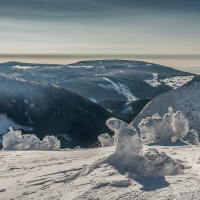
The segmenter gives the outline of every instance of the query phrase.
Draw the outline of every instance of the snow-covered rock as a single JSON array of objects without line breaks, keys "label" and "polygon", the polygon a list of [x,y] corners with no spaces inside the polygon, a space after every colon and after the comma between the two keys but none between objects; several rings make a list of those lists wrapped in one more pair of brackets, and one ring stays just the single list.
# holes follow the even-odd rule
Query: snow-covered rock
[{"label": "snow-covered rock", "polygon": [[2,141],[3,146],[3,150],[7,151],[8,150],[55,150],[60,150],[60,141],[54,136],[50,136],[48,135],[42,139],[44,140],[42,141],[33,134],[28,134],[22,135],[20,130],[14,131],[11,127],[10,130],[7,134],[3,136],[3,143]]},{"label": "snow-covered rock", "polygon": [[[138,126],[142,119],[152,116],[156,113],[157,113],[161,116],[163,116],[168,111],[168,107],[172,105],[173,107],[174,112],[181,111],[184,116],[188,121],[190,131],[192,129],[194,129],[197,131],[199,137],[200,135],[200,84],[198,83],[195,85],[189,86],[176,89],[177,90],[172,90],[156,97],[148,104],[146,106],[143,110],[131,124],[134,127],[138,127]],[[176,127],[174,130],[178,132],[179,131],[177,126],[181,126],[186,123],[183,123],[182,125],[176,122],[180,120],[178,119],[182,118],[184,122],[184,120],[181,115],[177,112],[176,120],[174,120],[174,127]],[[184,135],[187,130],[187,127],[184,133]]]},{"label": "snow-covered rock", "polygon": [[115,145],[114,144],[114,139],[110,137],[111,136],[107,133],[103,134],[102,133],[99,137],[98,135],[98,139],[101,143],[102,147],[107,147]]}]

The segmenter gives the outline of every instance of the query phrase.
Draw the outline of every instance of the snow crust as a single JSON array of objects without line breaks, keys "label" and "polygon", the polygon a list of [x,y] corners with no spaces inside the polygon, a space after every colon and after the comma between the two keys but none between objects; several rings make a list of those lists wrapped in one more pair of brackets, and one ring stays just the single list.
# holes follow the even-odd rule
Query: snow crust
[{"label": "snow crust", "polygon": [[55,151],[60,150],[60,141],[54,136],[50,136],[48,135],[43,138],[43,141],[42,141],[33,134],[28,134],[22,135],[20,130],[14,131],[11,127],[10,130],[7,134],[3,136],[3,143],[2,141],[4,151],[11,150],[53,150]]},{"label": "snow crust", "polygon": [[114,140],[109,137],[111,136],[107,133],[103,134],[102,133],[99,137],[98,135],[98,140],[101,142],[102,146],[103,147],[107,147],[115,145],[114,144]]}]

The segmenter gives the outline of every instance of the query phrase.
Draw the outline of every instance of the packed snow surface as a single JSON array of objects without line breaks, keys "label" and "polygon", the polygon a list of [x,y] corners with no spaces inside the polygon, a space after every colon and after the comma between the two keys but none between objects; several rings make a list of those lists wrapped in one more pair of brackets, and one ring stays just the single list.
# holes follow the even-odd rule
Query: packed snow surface
[{"label": "packed snow surface", "polygon": [[27,134],[23,135],[22,136],[21,131],[13,131],[13,129],[11,127],[10,130],[7,134],[3,136],[3,143],[2,141],[3,146],[3,150],[7,151],[8,150],[60,150],[60,141],[54,136],[50,136],[48,135],[43,138],[43,141],[42,141],[33,134]]},{"label": "packed snow surface", "polygon": [[[119,199],[136,200],[147,199],[154,200],[156,199],[161,200],[166,199],[175,200],[186,200],[199,199],[200,193],[200,184],[199,180],[200,172],[200,163],[199,146],[183,143],[170,146],[164,146],[160,145],[143,147],[143,156],[150,162],[155,159],[157,164],[164,161],[179,160],[183,166],[183,174],[173,175],[168,175],[152,177],[145,177],[139,178],[131,177],[129,173],[124,173],[108,163],[104,162],[101,166],[98,162],[95,166],[95,162],[100,159],[104,159],[115,152],[115,146],[111,147],[91,149],[85,149],[53,151],[0,151],[0,199],[3,200],[11,199],[22,200],[32,199],[37,200],[53,199],[68,200],[93,199],[114,200]],[[122,162],[119,159],[118,163]]]}]

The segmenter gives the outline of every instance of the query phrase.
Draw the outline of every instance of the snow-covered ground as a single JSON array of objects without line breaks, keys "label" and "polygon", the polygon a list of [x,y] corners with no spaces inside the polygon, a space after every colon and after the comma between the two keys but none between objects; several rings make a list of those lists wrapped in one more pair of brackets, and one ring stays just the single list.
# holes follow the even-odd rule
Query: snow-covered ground
[{"label": "snow-covered ground", "polygon": [[97,166],[95,162],[114,152],[115,147],[109,147],[93,149],[64,150],[58,151],[0,151],[0,200],[15,199],[61,199],[65,200],[76,199],[132,199],[136,200],[143,199],[166,199],[187,200],[200,198],[200,161],[199,146],[182,143],[176,143],[171,146],[164,145],[144,146],[145,149],[154,147],[160,151],[164,151],[171,157],[178,160],[184,167],[182,174],[178,175],[163,176],[157,177],[129,178],[113,166],[107,163]]}]

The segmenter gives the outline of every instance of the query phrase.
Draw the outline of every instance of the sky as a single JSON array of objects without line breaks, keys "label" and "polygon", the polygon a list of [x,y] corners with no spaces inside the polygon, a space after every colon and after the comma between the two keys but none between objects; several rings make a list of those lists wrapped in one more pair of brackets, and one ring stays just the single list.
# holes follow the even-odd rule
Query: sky
[{"label": "sky", "polygon": [[0,57],[11,55],[42,55],[46,56],[65,55],[91,55],[114,56],[149,55],[165,55],[192,56],[196,55],[199,59],[200,51],[200,0],[0,0]]}]

